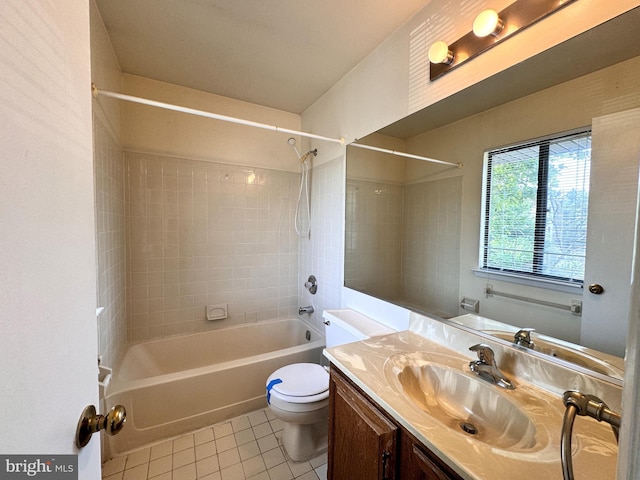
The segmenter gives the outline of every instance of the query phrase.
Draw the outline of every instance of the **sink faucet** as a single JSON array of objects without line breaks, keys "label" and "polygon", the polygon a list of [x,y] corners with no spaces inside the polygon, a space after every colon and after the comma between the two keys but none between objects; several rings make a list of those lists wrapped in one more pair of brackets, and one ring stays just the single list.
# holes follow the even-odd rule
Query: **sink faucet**
[{"label": "sink faucet", "polygon": [[514,344],[522,346],[532,349],[534,348],[534,343],[531,338],[531,333],[536,330],[532,328],[524,328],[517,331],[514,336]]},{"label": "sink faucet", "polygon": [[469,364],[470,370],[478,375],[485,380],[506,389],[513,389],[515,388],[511,381],[506,378],[500,371],[496,365],[494,352],[488,345],[482,344],[476,344],[469,348],[469,350],[477,352],[478,358],[480,360],[470,362]]}]

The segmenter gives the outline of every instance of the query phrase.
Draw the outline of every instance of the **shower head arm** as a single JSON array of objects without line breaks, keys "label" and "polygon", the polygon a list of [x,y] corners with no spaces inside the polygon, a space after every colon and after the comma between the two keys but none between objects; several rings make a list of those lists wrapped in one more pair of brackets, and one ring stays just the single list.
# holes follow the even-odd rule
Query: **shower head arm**
[{"label": "shower head arm", "polygon": [[317,156],[317,148],[312,150],[311,150],[304,154],[300,159],[301,162],[305,162],[306,160],[310,155]]}]

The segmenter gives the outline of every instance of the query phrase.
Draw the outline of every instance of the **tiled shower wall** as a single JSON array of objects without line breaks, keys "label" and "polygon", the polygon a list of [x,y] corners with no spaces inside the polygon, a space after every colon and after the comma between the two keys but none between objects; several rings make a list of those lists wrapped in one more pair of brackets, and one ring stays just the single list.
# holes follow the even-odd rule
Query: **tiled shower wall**
[{"label": "tiled shower wall", "polygon": [[404,212],[403,259],[402,291],[404,299],[410,303],[426,306],[431,311],[445,317],[457,316],[459,302],[460,243],[461,227],[462,176],[406,185],[405,190]]},{"label": "tiled shower wall", "polygon": [[350,287],[368,294],[389,299],[399,298],[401,294],[402,215],[404,186],[400,185],[349,179],[346,188],[345,279]]},{"label": "tiled shower wall", "polygon": [[402,303],[424,307],[430,311],[445,317],[457,316],[460,264],[459,255],[461,227],[462,176],[405,185],[400,185],[349,179],[347,184],[346,203],[345,278],[349,286],[363,292]]},{"label": "tiled shower wall", "polygon": [[[301,317],[321,332],[325,332],[321,313],[326,309],[335,309],[340,307],[342,298],[344,246],[343,240],[345,167],[343,157],[339,157],[328,162],[313,168],[310,178],[311,192],[311,226],[309,236],[300,240],[300,257],[298,294],[303,306],[313,305],[314,313],[310,315],[305,314]],[[318,292],[314,296],[304,288],[304,281],[312,274],[318,279]]]},{"label": "tiled shower wall", "polygon": [[[127,286],[127,341],[136,341],[223,327],[241,323],[288,317],[296,314],[297,298],[298,240],[293,224],[300,175],[295,173],[125,152],[128,233]],[[205,305],[228,304],[228,319],[206,321]]]},{"label": "tiled shower wall", "polygon": [[125,196],[123,151],[99,119],[94,116],[94,171],[95,195],[97,286],[97,307],[105,307],[98,319],[98,336],[99,352],[102,356],[105,365],[113,366],[121,348],[125,344],[126,326],[126,304],[125,281],[126,277],[125,258]]}]

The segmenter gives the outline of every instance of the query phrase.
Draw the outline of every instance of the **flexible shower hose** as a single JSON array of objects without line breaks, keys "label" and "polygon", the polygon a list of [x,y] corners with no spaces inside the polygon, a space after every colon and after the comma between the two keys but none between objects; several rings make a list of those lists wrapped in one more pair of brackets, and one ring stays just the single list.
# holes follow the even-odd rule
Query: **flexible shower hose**
[{"label": "flexible shower hose", "polygon": [[618,441],[621,418],[619,414],[609,409],[607,405],[598,397],[570,390],[565,392],[563,396],[563,402],[566,408],[563,420],[561,435],[561,460],[564,480],[574,480],[571,442],[573,426],[576,415],[587,416],[591,417],[599,421],[603,421],[610,424],[617,442]]},{"label": "flexible shower hose", "polygon": [[[295,230],[299,237],[303,237],[308,236],[310,231],[310,211],[309,204],[308,181],[308,167],[306,159],[301,162],[302,167],[299,194],[295,213],[294,224]],[[306,205],[306,223],[307,221],[306,231],[303,231],[298,227],[299,221],[303,191],[305,192],[304,197]]]}]

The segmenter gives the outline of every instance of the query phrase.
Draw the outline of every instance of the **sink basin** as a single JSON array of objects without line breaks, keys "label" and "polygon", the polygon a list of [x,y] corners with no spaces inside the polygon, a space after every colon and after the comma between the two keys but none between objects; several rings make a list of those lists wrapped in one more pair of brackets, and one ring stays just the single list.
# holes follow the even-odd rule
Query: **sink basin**
[{"label": "sink basin", "polygon": [[467,435],[496,448],[514,450],[527,450],[536,447],[535,426],[526,414],[498,388],[465,372],[443,365],[426,361],[417,361],[402,355],[387,362],[385,373],[388,382],[405,396],[414,406],[428,414],[446,426],[463,435]]},{"label": "sink basin", "polygon": [[[536,335],[531,337],[534,343],[533,350],[589,369],[596,372],[610,376],[615,378],[622,379],[623,375],[621,371],[608,363],[585,352],[570,347],[557,342],[548,341]],[[493,336],[514,343],[514,334],[510,332],[500,331],[484,331]]]}]

